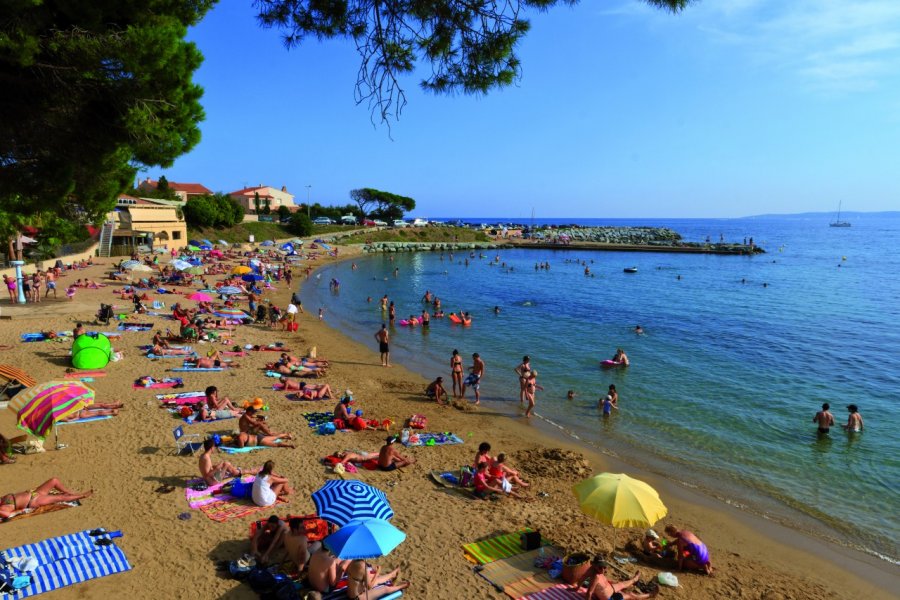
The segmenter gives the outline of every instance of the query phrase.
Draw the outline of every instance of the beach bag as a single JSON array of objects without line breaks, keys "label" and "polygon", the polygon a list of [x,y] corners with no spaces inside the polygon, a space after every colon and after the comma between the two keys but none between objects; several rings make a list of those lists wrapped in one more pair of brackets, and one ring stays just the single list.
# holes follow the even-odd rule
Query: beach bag
[{"label": "beach bag", "polygon": [[529,551],[537,549],[541,547],[541,534],[537,531],[527,531],[520,534],[522,548],[526,551]]},{"label": "beach bag", "polygon": [[427,417],[423,415],[419,414],[413,414],[409,419],[409,427],[416,429],[425,429],[427,426]]},{"label": "beach bag", "polygon": [[660,572],[657,577],[660,584],[671,587],[678,587],[678,580],[677,576],[670,572]]},{"label": "beach bag", "polygon": [[473,484],[474,474],[469,467],[462,467],[460,475],[460,487],[468,487]]},{"label": "beach bag", "polygon": [[239,498],[250,498],[252,494],[253,480],[249,482],[244,482],[241,478],[236,478],[233,482],[231,488],[231,496]]},{"label": "beach bag", "polygon": [[336,429],[342,430],[347,428],[345,421],[343,419],[337,418],[339,419],[334,419],[332,424],[335,428]]},{"label": "beach bag", "polygon": [[285,574],[272,571],[273,570],[256,567],[249,572],[247,578],[247,582],[256,593],[263,594],[270,594],[290,579]]},{"label": "beach bag", "polygon": [[317,430],[320,435],[333,435],[338,428],[343,429],[343,420],[336,420],[332,423],[323,423],[319,425]]}]

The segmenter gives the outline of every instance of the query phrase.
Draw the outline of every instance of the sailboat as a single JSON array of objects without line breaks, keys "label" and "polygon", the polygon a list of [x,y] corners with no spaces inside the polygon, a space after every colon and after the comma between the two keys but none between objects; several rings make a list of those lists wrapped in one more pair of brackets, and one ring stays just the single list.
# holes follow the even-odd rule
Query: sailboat
[{"label": "sailboat", "polygon": [[841,203],[843,202],[839,201],[839,207],[836,220],[830,223],[830,227],[851,227],[851,223],[847,221],[841,221]]}]

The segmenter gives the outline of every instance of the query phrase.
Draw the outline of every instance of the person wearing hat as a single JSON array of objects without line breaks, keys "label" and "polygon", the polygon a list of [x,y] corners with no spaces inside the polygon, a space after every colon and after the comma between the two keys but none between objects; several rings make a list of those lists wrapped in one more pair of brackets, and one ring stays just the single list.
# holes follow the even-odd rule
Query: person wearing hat
[{"label": "person wearing hat", "polygon": [[857,405],[851,404],[846,407],[849,413],[847,424],[843,425],[843,428],[848,432],[852,432],[857,433],[862,431],[864,427],[863,417],[859,414]]},{"label": "person wearing hat", "polygon": [[280,433],[272,432],[263,420],[261,416],[256,414],[263,405],[262,398],[256,398],[252,404],[246,408],[238,423],[238,427],[241,433],[255,435],[259,438],[269,437],[286,439],[290,440],[293,439],[291,434],[287,433]]},{"label": "person wearing hat", "polygon": [[359,431],[367,429],[376,429],[370,426],[366,420],[362,418],[362,411],[358,410],[354,411],[351,407],[354,403],[351,390],[347,389],[333,411],[335,420],[342,420],[347,428]]},{"label": "person wearing hat", "polygon": [[641,544],[643,551],[647,554],[658,558],[662,558],[663,548],[660,541],[660,536],[651,528],[646,531]]},{"label": "person wearing hat", "polygon": [[610,582],[606,576],[607,563],[601,556],[595,557],[587,574],[591,579],[585,598],[589,600],[637,600],[654,597],[658,594],[658,590],[650,594],[646,594],[626,591],[641,579],[639,571],[630,579],[615,583]]},{"label": "person wearing hat", "polygon": [[394,445],[398,438],[395,436],[388,436],[385,441],[385,445],[379,450],[378,465],[380,471],[392,471],[396,469],[411,465],[415,463],[415,459],[403,456],[396,449]]}]

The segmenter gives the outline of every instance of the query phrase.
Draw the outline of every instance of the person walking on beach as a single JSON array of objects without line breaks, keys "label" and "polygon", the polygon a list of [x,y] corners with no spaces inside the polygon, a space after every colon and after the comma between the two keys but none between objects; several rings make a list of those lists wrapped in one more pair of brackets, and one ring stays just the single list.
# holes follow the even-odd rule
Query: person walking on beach
[{"label": "person walking on beach", "polygon": [[526,383],[528,374],[531,369],[530,364],[530,359],[527,355],[522,358],[522,363],[513,370],[517,374],[520,387],[519,396],[520,405],[524,404],[525,398]]},{"label": "person walking on beach", "polygon": [[453,349],[450,364],[451,368],[452,386],[452,392],[454,397],[462,397],[463,383],[463,362],[458,350]]},{"label": "person walking on beach", "polygon": [[863,419],[861,415],[859,414],[857,405],[852,404],[847,406],[847,409],[849,413],[848,422],[843,427],[848,433],[857,433],[862,431],[864,427]]},{"label": "person walking on beach", "polygon": [[480,382],[484,374],[485,368],[484,362],[478,353],[473,353],[473,364],[470,368],[470,373],[464,381],[462,386],[461,397],[465,396],[466,387],[471,386],[474,391],[475,405],[480,405]]},{"label": "person walking on beach", "polygon": [[525,398],[527,405],[525,416],[530,417],[535,407],[535,400],[536,390],[543,390],[544,388],[536,383],[536,378],[538,374],[536,370],[529,370],[526,380]]},{"label": "person walking on beach", "polygon": [[379,344],[379,351],[381,356],[382,367],[391,367],[390,361],[389,338],[389,333],[387,329],[387,325],[383,323],[381,328],[374,336]]},{"label": "person walking on beach", "polygon": [[830,428],[834,426],[835,422],[833,415],[829,412],[830,406],[828,403],[823,403],[822,410],[818,411],[813,418],[812,421],[818,425],[818,434],[829,434]]}]

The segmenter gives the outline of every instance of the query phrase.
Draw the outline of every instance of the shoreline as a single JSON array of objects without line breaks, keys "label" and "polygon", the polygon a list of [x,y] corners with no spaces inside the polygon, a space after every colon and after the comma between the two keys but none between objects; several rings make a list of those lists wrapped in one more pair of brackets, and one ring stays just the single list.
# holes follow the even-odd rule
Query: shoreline
[{"label": "shoreline", "polygon": [[[359,344],[308,311],[301,316],[298,334],[247,326],[238,328],[234,343],[285,341],[296,355],[313,346],[334,365],[325,380],[338,393],[349,387],[367,415],[400,420],[415,412],[428,415],[432,431],[457,431],[467,442],[460,446],[401,449],[417,459],[417,465],[392,474],[362,471],[358,478],[386,490],[396,515],[393,523],[408,534],[407,541],[376,564],[400,568],[413,583],[409,598],[447,598],[446,590],[455,590],[458,597],[507,598],[471,573],[471,565],[462,558],[461,544],[525,526],[537,527],[565,547],[595,551],[610,548],[611,531],[579,512],[570,488],[574,480],[557,470],[567,465],[537,461],[546,470],[528,473],[536,488],[551,495],[525,504],[507,498],[498,503],[475,502],[437,488],[427,478],[428,469],[446,469],[470,462],[479,441],[490,440],[495,452],[506,451],[520,470],[530,466],[525,461],[542,447],[574,447],[572,440],[554,440],[549,425],[528,424],[484,410],[469,412],[440,408],[421,397],[425,379],[403,366],[381,369],[374,344]],[[173,568],[190,570],[196,598],[257,598],[246,585],[216,576],[213,563],[246,551],[248,518],[218,524],[192,510],[188,522],[175,517],[188,509],[182,492],[185,480],[196,472],[196,460],[170,456],[171,430],[179,421],[154,406],[152,391],[130,390],[132,379],[148,372],[158,376],[165,365],[136,356],[136,347],[150,335],[127,333],[113,345],[126,351],[126,360],[108,365],[109,376],[94,381],[99,400],[124,399],[129,406],[111,421],[65,428],[62,435],[69,449],[19,457],[16,465],[0,467],[0,492],[14,491],[56,475],[76,489],[95,488],[96,494],[81,507],[0,525],[6,544],[11,546],[98,526],[126,530],[121,543],[135,569],[129,573],[100,579],[59,594],[96,598],[127,595],[137,598],[176,597],[183,592],[181,579],[170,577]],[[717,577],[679,574],[680,590],[663,590],[661,597],[719,598],[745,595],[777,600],[785,589],[793,599],[844,598],[849,588],[867,598],[892,597],[898,575],[865,563],[867,558],[749,516],[653,475],[647,475],[671,511],[665,521],[687,525],[710,545]],[[314,509],[308,494],[331,476],[317,460],[339,448],[377,449],[385,433],[367,432],[329,436],[312,436],[300,415],[303,411],[331,410],[334,400],[299,404],[285,401],[283,393],[272,392],[257,368],[272,356],[239,358],[242,369],[217,374],[185,374],[185,391],[215,384],[238,401],[260,395],[272,404],[271,425],[298,433],[299,450],[270,450],[233,461],[244,468],[271,458],[299,491],[278,513],[306,514]],[[108,300],[115,286],[80,293],[75,302],[49,302],[37,310],[30,304],[0,328],[0,343],[13,346],[0,355],[0,362],[24,365],[40,381],[58,377],[67,363],[68,344],[21,344],[17,336],[27,329],[69,328],[80,318],[90,323],[99,302]],[[579,446],[576,451],[588,457],[594,472],[618,467],[616,460]],[[2,410],[0,426],[5,434],[14,432],[13,414]],[[280,307],[293,291],[284,286],[268,296]],[[161,482],[179,486],[175,494],[159,496],[153,491]],[[194,425],[190,431],[205,434],[224,429],[221,425]],[[357,248],[341,247],[341,261],[360,255]],[[67,276],[96,278],[102,267]],[[633,539],[639,530],[627,530],[618,540]],[[316,267],[335,262],[326,258],[309,264]],[[156,328],[169,323],[150,317]],[[179,297],[162,296],[168,303]]]}]

